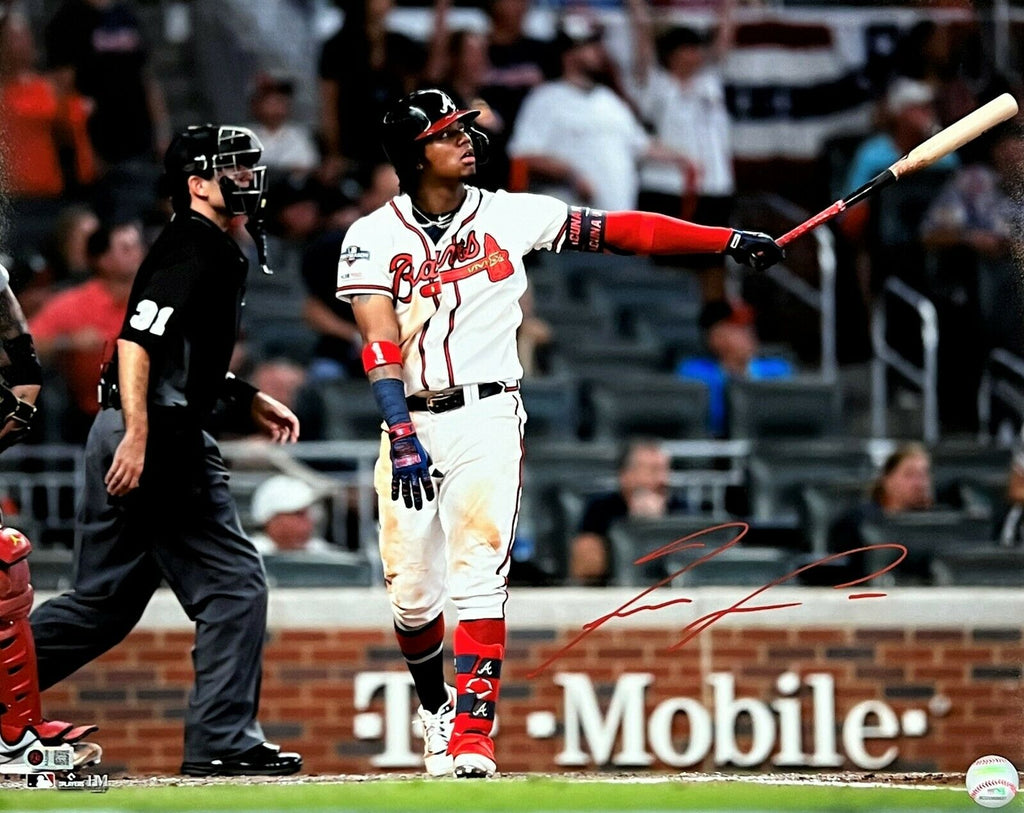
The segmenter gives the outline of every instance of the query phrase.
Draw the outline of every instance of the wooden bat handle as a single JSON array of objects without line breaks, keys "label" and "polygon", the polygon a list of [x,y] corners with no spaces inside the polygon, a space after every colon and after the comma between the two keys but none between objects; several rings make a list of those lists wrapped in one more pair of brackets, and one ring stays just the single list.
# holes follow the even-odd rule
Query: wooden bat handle
[{"label": "wooden bat handle", "polygon": [[793,240],[834,217],[846,209],[846,203],[844,200],[839,200],[820,212],[816,215],[800,224],[774,241],[780,246],[784,246]]}]

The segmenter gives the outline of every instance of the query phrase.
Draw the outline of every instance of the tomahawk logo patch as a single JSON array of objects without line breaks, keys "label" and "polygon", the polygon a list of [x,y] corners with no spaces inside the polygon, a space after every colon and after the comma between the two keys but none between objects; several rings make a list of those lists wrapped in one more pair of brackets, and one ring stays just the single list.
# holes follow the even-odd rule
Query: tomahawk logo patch
[{"label": "tomahawk logo patch", "polygon": [[340,253],[340,261],[346,262],[350,265],[357,260],[368,260],[370,257],[370,252],[354,245],[349,245]]}]

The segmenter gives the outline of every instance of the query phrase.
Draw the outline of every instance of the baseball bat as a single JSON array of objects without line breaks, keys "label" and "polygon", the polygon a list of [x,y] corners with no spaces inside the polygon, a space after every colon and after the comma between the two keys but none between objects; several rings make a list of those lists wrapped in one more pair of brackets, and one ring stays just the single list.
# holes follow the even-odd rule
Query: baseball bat
[{"label": "baseball bat", "polygon": [[1004,93],[930,137],[851,194],[808,219],[776,240],[779,245],[783,246],[836,216],[850,207],[894,183],[901,177],[924,168],[976,138],[994,126],[1011,118],[1018,113],[1018,103],[1009,93]]}]

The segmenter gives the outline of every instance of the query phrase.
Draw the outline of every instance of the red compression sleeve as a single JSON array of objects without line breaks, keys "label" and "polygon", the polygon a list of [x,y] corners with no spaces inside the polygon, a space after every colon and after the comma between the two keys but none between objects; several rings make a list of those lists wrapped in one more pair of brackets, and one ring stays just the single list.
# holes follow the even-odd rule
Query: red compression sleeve
[{"label": "red compression sleeve", "polygon": [[636,254],[671,254],[723,252],[732,233],[730,228],[704,226],[658,214],[634,211],[624,211],[607,213],[603,244],[610,249]]}]

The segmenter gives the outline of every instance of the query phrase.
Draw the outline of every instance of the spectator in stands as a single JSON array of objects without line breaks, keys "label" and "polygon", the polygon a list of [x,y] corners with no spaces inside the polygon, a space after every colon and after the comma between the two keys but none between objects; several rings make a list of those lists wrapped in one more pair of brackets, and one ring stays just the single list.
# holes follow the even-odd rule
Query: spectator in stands
[{"label": "spectator in stands", "polygon": [[129,4],[120,0],[64,0],[47,25],[45,34],[49,65],[62,92],[69,93],[74,89],[94,102],[94,109],[88,125],[93,145],[106,166],[94,201],[102,218],[123,220],[142,217],[153,207],[156,199],[156,182],[160,173],[157,157],[162,156],[170,140],[170,122],[161,87],[147,66],[149,54],[143,30]]},{"label": "spectator in stands", "polygon": [[735,305],[723,300],[705,304],[700,317],[700,324],[710,356],[684,359],[677,368],[677,373],[681,378],[705,382],[709,389],[709,428],[715,437],[725,437],[728,433],[727,392],[729,379],[743,378],[758,380],[791,377],[795,372],[792,364],[784,358],[767,356],[760,354],[760,343],[756,330],[753,310],[745,304]]},{"label": "spectator in stands", "polygon": [[1019,355],[1024,354],[1024,333],[1021,316],[1024,311],[1024,300],[1017,263],[1024,249],[1021,227],[1024,222],[1024,199],[1020,196],[1024,182],[1024,128],[1008,125],[998,128],[991,137],[989,163],[974,163],[957,170],[927,211],[922,228],[922,238],[926,247],[947,254],[951,270],[961,281],[977,277],[977,291],[970,293],[977,298],[980,314],[979,325],[984,337],[984,350],[1002,346]]},{"label": "spectator in stands", "polygon": [[65,286],[83,281],[90,275],[87,248],[88,239],[101,225],[99,218],[87,205],[73,204],[63,208],[58,216],[48,241],[49,247],[46,253],[50,274],[54,284],[58,286]]},{"label": "spectator in stands", "polygon": [[338,548],[317,534],[317,527],[322,523],[323,511],[319,503],[323,496],[304,481],[294,476],[279,474],[270,477],[262,482],[253,493],[251,505],[252,520],[261,530],[251,536],[254,545],[261,555],[298,552],[317,553],[338,552]]},{"label": "spectator in stands", "polygon": [[552,43],[528,36],[524,31],[532,0],[488,0],[485,5],[490,25],[488,36],[488,60],[491,67],[482,93],[509,130],[516,119],[521,105],[528,92],[559,72],[559,59]]},{"label": "spectator in stands", "polygon": [[345,18],[341,29],[323,44],[319,60],[320,94],[320,129],[324,144],[323,176],[328,180],[336,180],[345,173],[373,166],[382,159],[379,137],[375,123],[381,121],[388,101],[414,89],[425,64],[425,51],[422,44],[385,27],[394,0],[353,0],[344,4]]},{"label": "spectator in stands", "polygon": [[124,320],[126,307],[136,273],[144,257],[144,247],[140,228],[133,223],[100,226],[88,239],[87,254],[93,277],[53,296],[31,319],[30,327],[36,341],[37,352],[43,364],[58,368],[66,383],[71,402],[61,421],[62,435],[67,442],[82,443],[98,410],[97,387],[103,365],[109,360]]},{"label": "spectator in stands", "polygon": [[289,407],[300,418],[304,440],[319,440],[324,438],[325,410],[323,401],[313,386],[309,385],[307,372],[304,367],[287,358],[274,358],[258,362],[252,372],[250,378],[251,383],[270,396]]},{"label": "spectator in stands", "polygon": [[[925,210],[942,182],[960,163],[952,152],[942,158],[930,167],[905,179],[897,192],[863,203],[851,209],[843,221],[843,229],[862,249],[858,272],[865,301],[871,302],[890,273],[896,274],[918,290],[922,288],[923,258],[920,244],[919,229]],[[882,131],[861,143],[854,155],[843,189],[856,190],[939,129],[933,90],[928,84],[900,76],[890,86],[881,108]]]},{"label": "spectator in stands", "polygon": [[1003,546],[1021,546],[1024,542],[1024,428],[1023,426],[1013,447],[1007,489],[1007,507],[997,528],[997,542]]},{"label": "spectator in stands", "polygon": [[[319,336],[309,367],[310,378],[313,382],[364,376],[361,358],[362,340],[356,325],[350,304],[336,298],[338,258],[348,223],[334,223],[335,227],[328,230],[312,242],[303,259],[302,274],[305,290],[303,316],[306,322]],[[398,193],[398,178],[391,164],[379,163],[369,174],[369,181],[359,198],[356,215],[368,214],[381,206]]]},{"label": "spectator in stands", "polygon": [[[8,248],[15,256],[39,252],[65,200],[93,181],[96,174],[95,158],[86,128],[89,112],[85,99],[74,93],[62,94],[55,84],[36,70],[37,54],[31,30],[23,15],[11,12],[0,24],[0,142],[5,150],[5,187],[11,203],[13,228],[8,236]],[[65,154],[70,154],[70,159],[65,177]]]},{"label": "spectator in stands", "polygon": [[569,554],[569,582],[581,586],[607,586],[613,575],[613,558],[608,533],[613,522],[624,517],[660,517],[672,512],[685,510],[685,504],[672,494],[669,485],[670,458],[656,439],[636,438],[625,444],[617,466],[619,487],[617,491],[592,498],[585,507],[578,533],[571,542]]},{"label": "spectator in stands", "polygon": [[[689,163],[649,161],[641,169],[640,208],[711,225],[729,225],[735,191],[730,116],[726,105],[725,88],[718,66],[731,45],[734,28],[732,11],[735,0],[723,0],[714,42],[709,46],[704,35],[690,28],[672,27],[655,40],[647,0],[629,0],[627,4],[634,42],[632,71],[628,73],[627,89],[644,119],[661,142],[685,156]],[[725,269],[719,256],[674,258],[672,264],[701,268],[705,302],[724,298]]]},{"label": "spectator in stands", "polygon": [[636,209],[639,184],[638,162],[646,158],[682,164],[686,157],[650,138],[629,106],[612,89],[599,83],[599,78],[606,73],[609,59],[603,45],[603,31],[591,18],[580,14],[569,14],[562,19],[556,43],[561,55],[561,77],[535,87],[523,102],[507,148],[513,165],[511,186],[523,189],[525,180],[555,185],[546,190],[557,197],[611,211]]},{"label": "spectator in stands", "polygon": [[454,100],[460,109],[473,109],[482,111],[474,123],[488,138],[488,160],[478,171],[475,179],[476,185],[493,191],[507,186],[509,172],[507,150],[508,129],[505,120],[487,98],[485,84],[492,71],[488,56],[488,40],[486,35],[469,29],[461,29],[450,32],[447,27],[447,11],[450,0],[439,0],[435,4],[435,27],[431,44],[430,69],[436,73],[438,81],[431,84],[445,90]]},{"label": "spectator in stands", "polygon": [[[828,544],[830,553],[839,553],[866,545],[862,530],[864,523],[879,520],[886,516],[912,511],[927,510],[934,507],[934,490],[931,472],[931,458],[926,448],[919,443],[910,442],[899,446],[887,457],[871,487],[868,499],[839,517],[829,529]],[[846,562],[851,578],[866,575],[863,554],[850,554]]]},{"label": "spectator in stands", "polygon": [[319,154],[308,126],[292,120],[292,101],[295,89],[294,79],[286,74],[261,73],[256,78],[250,104],[253,121],[249,126],[263,144],[262,162],[268,167],[268,172],[275,174],[285,174],[303,177],[311,173],[319,165]]},{"label": "spectator in stands", "polygon": [[272,274],[252,272],[247,279],[246,304],[242,325],[252,352],[256,358],[285,357],[302,364],[308,363],[316,337],[303,320],[301,314],[304,298],[302,282],[302,265],[304,253],[324,226],[320,207],[322,188],[309,176],[280,176],[267,192],[264,223],[266,227],[268,252]]},{"label": "spectator in stands", "polygon": [[531,377],[546,372],[548,365],[548,355],[553,337],[553,331],[551,325],[536,313],[532,288],[528,288],[519,301],[522,312],[522,321],[517,331],[517,350],[524,377]]}]

